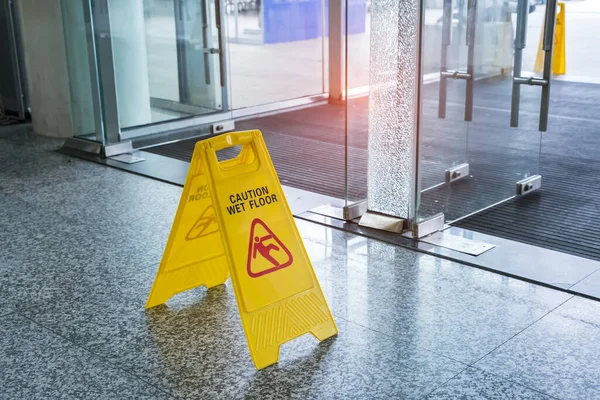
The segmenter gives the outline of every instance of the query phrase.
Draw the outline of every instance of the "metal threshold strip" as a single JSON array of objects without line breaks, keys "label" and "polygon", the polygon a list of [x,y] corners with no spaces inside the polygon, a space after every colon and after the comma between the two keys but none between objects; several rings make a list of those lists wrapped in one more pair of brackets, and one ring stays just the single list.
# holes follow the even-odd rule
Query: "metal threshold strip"
[{"label": "metal threshold strip", "polygon": [[[322,215],[316,212],[310,211],[296,216],[297,218],[372,239],[395,245],[426,254],[498,274],[585,298],[600,301],[600,288],[590,289],[589,285],[584,284],[595,274],[600,274],[600,262],[529,245],[514,241],[482,234],[456,227],[449,227],[447,231],[451,237],[446,239],[459,241],[465,238],[477,238],[478,242],[471,240],[473,247],[467,252],[456,251],[449,248],[456,244],[445,246],[440,246],[440,237],[426,238],[422,240],[416,240],[400,234],[360,226],[356,221],[347,221]],[[573,269],[569,283],[556,282],[554,273],[566,266]],[[546,264],[533,269],[534,260],[543,260]],[[514,254],[508,261],[504,254]]]}]

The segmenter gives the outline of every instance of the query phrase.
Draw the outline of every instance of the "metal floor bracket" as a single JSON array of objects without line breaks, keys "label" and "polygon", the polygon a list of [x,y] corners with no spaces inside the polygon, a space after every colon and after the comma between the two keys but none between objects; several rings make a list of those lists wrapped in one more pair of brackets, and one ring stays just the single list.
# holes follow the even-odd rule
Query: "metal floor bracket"
[{"label": "metal floor bracket", "polygon": [[340,220],[348,221],[352,221],[362,216],[367,210],[367,200],[362,200],[364,201],[359,201],[344,207],[330,205],[330,204],[320,206],[309,210],[310,212],[332,218]]},{"label": "metal floor bracket", "polygon": [[454,182],[455,181],[469,176],[469,163],[462,163],[464,164],[457,165],[450,168],[445,171],[445,179],[446,183]]},{"label": "metal floor bracket", "polygon": [[542,180],[542,175],[534,175],[517,182],[516,187],[516,195],[524,195],[539,189],[541,188]]},{"label": "metal floor bracket", "polygon": [[343,211],[343,215],[345,220],[350,221],[355,219],[361,217],[368,211],[367,204],[367,199],[359,201],[344,207]]},{"label": "metal floor bracket", "polygon": [[211,132],[214,134],[219,134],[232,131],[235,130],[235,121],[233,120],[226,120],[228,121],[223,121],[211,125]]},{"label": "metal floor bracket", "polygon": [[425,236],[429,235],[435,232],[444,230],[445,226],[445,217],[443,213],[440,213],[432,217],[421,221],[417,223],[416,222],[412,224],[412,230],[411,228],[413,238],[421,238]]},{"label": "metal floor bracket", "polygon": [[95,154],[99,155],[102,154],[103,147],[101,143],[94,141],[74,137],[72,138],[68,138],[63,145],[64,148],[72,149],[87,153]]},{"label": "metal floor bracket", "polygon": [[126,153],[130,153],[134,151],[132,143],[129,139],[126,141],[121,141],[121,142],[104,146],[104,155],[107,157],[111,157],[122,154]]}]

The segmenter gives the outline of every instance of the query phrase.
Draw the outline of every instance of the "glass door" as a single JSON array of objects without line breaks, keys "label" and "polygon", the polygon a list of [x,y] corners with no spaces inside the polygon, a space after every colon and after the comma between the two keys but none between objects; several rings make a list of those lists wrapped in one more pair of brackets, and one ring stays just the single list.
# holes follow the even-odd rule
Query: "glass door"
[{"label": "glass door", "polygon": [[[121,127],[125,128],[193,116],[215,113],[226,109],[226,99],[224,65],[224,55],[220,30],[221,26],[219,2],[214,0],[160,0],[126,1],[110,1],[111,32],[113,36],[113,50],[118,97],[127,96],[124,92],[135,92],[128,95],[137,98],[151,111],[140,118],[132,120],[128,115],[131,111],[127,104],[118,103]],[[128,73],[133,60],[139,64],[134,81],[139,82],[137,87],[132,86],[132,78]],[[131,19],[139,21],[139,25],[132,29]],[[132,59],[131,51],[137,47],[138,51]],[[119,3],[128,8],[122,12]]]},{"label": "glass door", "polygon": [[[98,109],[102,111],[102,127],[104,131],[106,144],[114,144],[121,141],[170,130],[209,124],[231,118],[228,103],[228,89],[226,69],[226,50],[223,44],[223,18],[220,1],[214,0],[81,0],[84,6],[81,17],[86,23],[90,63],[91,76],[98,81],[99,103]],[[186,119],[180,123],[157,127],[153,125]],[[71,2],[63,0],[64,5]]]},{"label": "glass door", "polygon": [[[422,64],[423,78],[421,89],[422,106],[419,139],[421,196],[417,201],[418,220],[443,212],[447,221],[454,221],[513,197],[539,174],[541,135],[547,125],[550,82],[549,69],[545,68],[542,76],[536,76],[525,68],[522,61],[524,49],[536,46],[544,25],[539,23],[539,16],[551,22],[547,23],[549,39],[553,37],[555,7],[537,7],[528,0],[509,2],[490,0],[446,0],[441,4],[433,3],[427,12],[439,15],[438,19],[426,17],[423,27],[423,44],[439,41],[440,70],[430,83],[427,66]],[[552,42],[545,39],[542,48],[547,58],[552,58]],[[422,47],[422,63],[428,50]],[[455,64],[451,64],[451,55],[458,58]],[[431,39],[435,32],[440,39]]]},{"label": "glass door", "polygon": [[464,0],[444,0],[440,2],[425,2],[422,32],[421,69],[422,73],[421,92],[421,111],[419,131],[419,170],[422,195],[422,201],[418,213],[419,219],[425,219],[447,210],[445,205],[439,201],[439,196],[447,196],[451,188],[446,185],[446,171],[450,169],[467,163],[467,142],[469,122],[464,112],[466,80],[459,78],[466,73],[468,49],[465,45],[467,21],[467,8]]},{"label": "glass door", "polygon": [[220,13],[219,3],[212,0],[177,0],[170,2],[151,0],[145,0],[146,10],[146,33],[147,41],[151,105],[164,113],[172,112],[186,115],[201,115],[223,110],[223,101],[226,96],[222,89],[225,85],[221,78],[226,75],[220,71],[224,64],[219,31],[220,23],[217,18]]}]

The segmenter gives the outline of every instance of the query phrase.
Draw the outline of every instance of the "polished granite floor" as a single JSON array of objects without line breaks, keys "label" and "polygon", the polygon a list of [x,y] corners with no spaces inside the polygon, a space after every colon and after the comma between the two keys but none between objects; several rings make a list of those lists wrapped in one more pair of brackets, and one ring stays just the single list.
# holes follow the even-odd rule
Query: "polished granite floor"
[{"label": "polished granite floor", "polygon": [[307,336],[283,345],[279,364],[257,372],[249,357],[230,283],[208,291],[202,287],[177,296],[165,305],[148,311],[143,308],[172,222],[182,188],[52,152],[61,143],[32,136],[24,126],[0,129],[0,399],[63,398],[97,398],[308,399],[459,398],[600,399],[600,303],[300,220],[298,225],[340,332],[338,337],[321,343]]}]

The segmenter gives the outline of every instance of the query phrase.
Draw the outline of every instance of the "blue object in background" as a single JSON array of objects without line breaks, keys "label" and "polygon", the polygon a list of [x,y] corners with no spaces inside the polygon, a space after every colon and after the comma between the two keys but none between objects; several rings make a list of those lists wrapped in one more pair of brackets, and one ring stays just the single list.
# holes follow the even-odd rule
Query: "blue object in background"
[{"label": "blue object in background", "polygon": [[[263,0],[262,4],[264,16],[263,26],[264,34],[264,43],[268,44],[312,39],[321,37],[322,31],[321,0]],[[349,0],[349,34],[365,33],[366,23],[366,0]],[[328,1],[325,1],[325,29],[327,35],[328,25]]]}]

